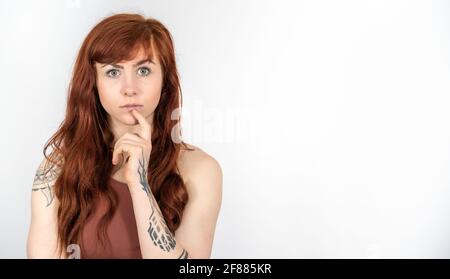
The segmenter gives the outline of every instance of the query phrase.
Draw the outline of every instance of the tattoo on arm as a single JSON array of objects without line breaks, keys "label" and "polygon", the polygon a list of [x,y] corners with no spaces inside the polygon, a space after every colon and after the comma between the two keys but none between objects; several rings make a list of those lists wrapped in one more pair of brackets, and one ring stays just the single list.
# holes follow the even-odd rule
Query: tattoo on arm
[{"label": "tattoo on arm", "polygon": [[187,259],[188,257],[188,253],[184,248],[181,254],[178,259]]},{"label": "tattoo on arm", "polygon": [[145,161],[143,149],[142,150],[142,155],[140,160],[139,161],[139,166],[138,171],[140,179],[140,183],[142,187],[142,189],[146,192],[147,196],[149,196],[151,192],[150,189],[150,187],[148,183],[147,173],[147,169],[145,167]]},{"label": "tattoo on arm", "polygon": [[54,181],[56,180],[59,174],[55,166],[55,165],[52,164],[49,168],[39,167],[35,175],[35,177],[33,183],[32,191],[41,191],[41,192],[45,197],[47,201],[46,206],[47,208],[52,202],[54,197],[53,188]]},{"label": "tattoo on arm", "polygon": [[152,194],[150,197],[150,201],[152,205],[152,211],[149,220],[149,225],[148,232],[155,246],[159,246],[163,250],[168,252],[174,249],[176,245],[176,241],[174,237],[167,226],[163,217],[159,209],[155,199]]},{"label": "tattoo on arm", "polygon": [[151,213],[149,219],[149,225],[148,232],[151,239],[154,245],[160,248],[164,251],[168,252],[174,249],[176,245],[176,241],[173,235],[167,226],[167,225],[157,203],[148,183],[147,172],[146,165],[144,160],[143,151],[142,152],[142,156],[139,161],[139,167],[138,172],[140,177],[140,181],[142,188],[146,193],[149,198],[151,205]]}]

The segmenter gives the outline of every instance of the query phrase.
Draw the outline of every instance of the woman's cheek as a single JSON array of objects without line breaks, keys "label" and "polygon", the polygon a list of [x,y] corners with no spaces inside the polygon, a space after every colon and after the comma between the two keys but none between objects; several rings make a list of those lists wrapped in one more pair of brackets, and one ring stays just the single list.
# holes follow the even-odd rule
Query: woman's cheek
[{"label": "woman's cheek", "polygon": [[152,113],[155,110],[159,103],[161,94],[160,93],[158,94],[154,94],[150,96],[149,97],[146,102],[146,104],[149,104],[148,113]]},{"label": "woman's cheek", "polygon": [[105,110],[110,114],[114,113],[114,112],[120,104],[118,104],[119,100],[117,100],[112,91],[114,91],[112,89],[104,86],[99,86],[98,88],[99,98],[102,105]]}]

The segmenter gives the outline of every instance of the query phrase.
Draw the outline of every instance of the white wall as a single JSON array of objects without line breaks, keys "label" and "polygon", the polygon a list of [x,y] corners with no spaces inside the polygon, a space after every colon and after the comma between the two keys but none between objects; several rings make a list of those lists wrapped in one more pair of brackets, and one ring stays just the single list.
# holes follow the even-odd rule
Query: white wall
[{"label": "white wall", "polygon": [[42,157],[42,147],[63,119],[68,84],[75,57],[84,37],[101,18],[117,12],[138,12],[161,20],[171,31],[174,39],[184,98],[183,129],[186,141],[204,149],[220,162],[224,173],[224,196],[212,254],[216,258],[450,258],[450,90],[449,25],[450,5],[447,1],[144,1],[21,1],[0,1],[0,65],[2,148],[0,184],[3,189],[0,200],[0,258],[24,258],[30,215],[30,190],[36,168]]}]

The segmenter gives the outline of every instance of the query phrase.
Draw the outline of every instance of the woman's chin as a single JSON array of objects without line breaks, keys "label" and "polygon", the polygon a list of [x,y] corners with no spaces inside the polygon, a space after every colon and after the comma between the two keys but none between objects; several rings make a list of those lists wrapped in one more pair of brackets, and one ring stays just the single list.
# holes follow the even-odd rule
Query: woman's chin
[{"label": "woman's chin", "polygon": [[137,119],[133,118],[135,117],[130,114],[132,113],[127,113],[126,115],[122,115],[121,118],[121,122],[126,125],[133,126],[137,124],[138,124],[138,123]]}]

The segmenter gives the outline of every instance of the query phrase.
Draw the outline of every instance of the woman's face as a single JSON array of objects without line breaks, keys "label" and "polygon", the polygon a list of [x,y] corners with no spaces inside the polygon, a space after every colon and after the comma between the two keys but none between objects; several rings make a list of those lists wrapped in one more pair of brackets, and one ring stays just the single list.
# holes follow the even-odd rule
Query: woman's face
[{"label": "woman's face", "polygon": [[155,54],[152,61],[146,60],[146,56],[142,48],[133,60],[115,64],[107,64],[95,63],[97,75],[97,87],[101,104],[108,114],[108,120],[115,135],[116,139],[126,132],[138,131],[139,129],[137,121],[131,113],[129,109],[121,107],[128,104],[134,104],[143,105],[136,109],[146,118],[151,125],[153,124],[153,114],[160,100],[163,79],[160,64]]}]

